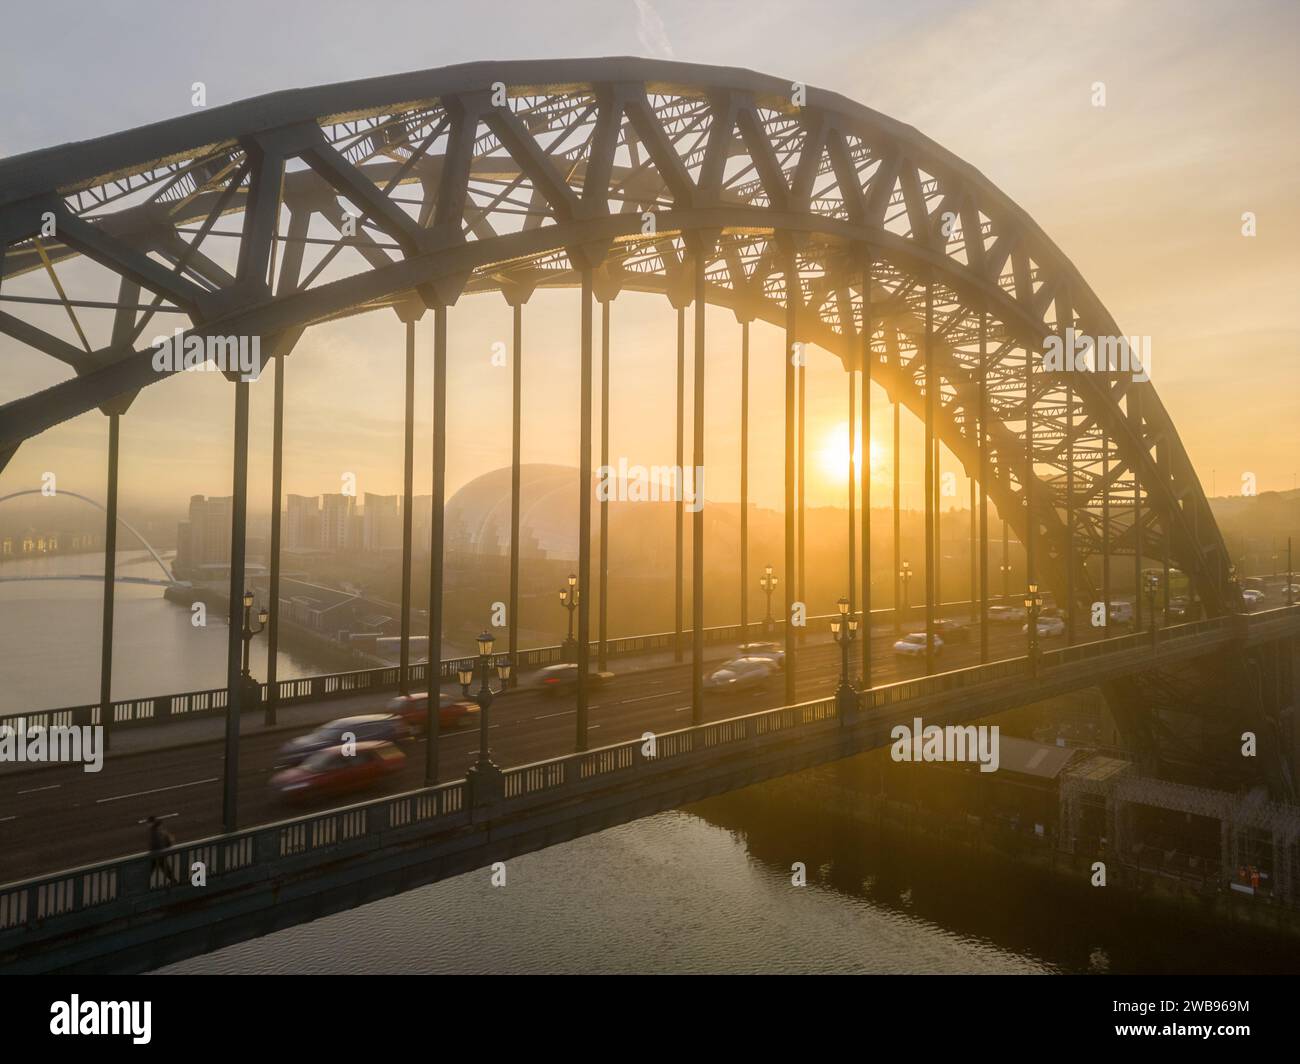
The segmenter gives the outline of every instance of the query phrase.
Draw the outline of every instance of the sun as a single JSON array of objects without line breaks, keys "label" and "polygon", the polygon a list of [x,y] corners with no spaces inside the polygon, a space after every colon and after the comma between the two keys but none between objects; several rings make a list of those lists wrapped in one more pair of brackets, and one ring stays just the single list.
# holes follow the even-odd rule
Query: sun
[{"label": "sun", "polygon": [[[849,469],[849,428],[847,422],[840,422],[823,433],[818,458],[820,469],[824,477],[833,482],[847,480]],[[861,463],[861,439],[855,439],[853,457],[855,463]]]},{"label": "sun", "polygon": [[[832,485],[843,485],[847,480],[849,471],[848,424],[846,420],[833,426],[822,434],[817,454],[817,462],[822,478]],[[878,476],[883,468],[884,456],[881,445],[873,439],[870,448],[871,475]],[[853,455],[857,476],[861,477],[861,439],[855,437]]]}]

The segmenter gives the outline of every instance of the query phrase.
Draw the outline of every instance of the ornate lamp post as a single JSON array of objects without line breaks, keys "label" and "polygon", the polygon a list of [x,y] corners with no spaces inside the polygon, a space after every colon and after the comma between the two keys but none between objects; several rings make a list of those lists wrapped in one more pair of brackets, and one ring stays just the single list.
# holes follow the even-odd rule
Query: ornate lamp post
[{"label": "ornate lamp post", "polygon": [[1038,634],[1038,620],[1041,613],[1043,601],[1037,583],[1029,583],[1024,599],[1027,618],[1027,647],[1031,676],[1037,676]]},{"label": "ornate lamp post", "polygon": [[244,690],[241,706],[245,708],[261,702],[260,684],[252,678],[250,670],[250,653],[251,639],[265,629],[269,616],[269,611],[264,607],[257,612],[258,627],[253,628],[251,618],[254,596],[252,590],[246,590],[243,596],[242,655],[241,683]]},{"label": "ornate lamp post", "polygon": [[[462,661],[457,672],[464,696],[472,698],[479,708],[480,742],[477,763],[466,772],[473,804],[477,805],[497,800],[503,796],[503,775],[500,768],[492,761],[488,744],[489,711],[495,695],[505,690],[512,671],[508,657],[493,661],[494,637],[486,629],[477,638],[478,658]],[[491,673],[494,664],[502,686],[496,693],[491,689]],[[480,679],[477,691],[470,692],[476,676]]]},{"label": "ornate lamp post", "polygon": [[849,681],[849,645],[857,637],[858,619],[849,616],[849,603],[846,597],[841,597],[837,602],[838,615],[832,618],[830,627],[834,640],[841,648],[841,668],[839,685],[836,692],[837,712],[841,723],[847,723],[852,717],[857,707],[857,692]]},{"label": "ornate lamp post", "polygon": [[903,600],[902,617],[905,620],[910,618],[910,591],[909,587],[913,572],[909,562],[905,560],[901,563],[899,577],[902,585],[903,595]]},{"label": "ornate lamp post", "polygon": [[760,589],[764,591],[766,596],[766,614],[763,624],[763,631],[765,635],[770,635],[774,630],[774,619],[772,615],[772,596],[779,582],[778,578],[774,574],[773,568],[769,563],[759,580]]},{"label": "ornate lamp post", "polygon": [[1156,595],[1160,588],[1161,580],[1160,574],[1155,572],[1147,572],[1145,579],[1145,589],[1147,597],[1148,613],[1150,620],[1150,629],[1152,645],[1155,646],[1157,641],[1157,628],[1155,606]]},{"label": "ornate lamp post", "polygon": [[1288,537],[1287,546],[1287,602],[1288,606],[1295,606],[1295,576],[1292,563],[1292,542],[1291,537]]},{"label": "ornate lamp post", "polygon": [[575,574],[570,573],[567,579],[567,586],[561,589],[559,593],[562,606],[568,611],[568,633],[562,645],[562,660],[568,664],[577,661],[577,644],[574,634],[574,614],[579,604],[580,593],[577,588],[577,579]]}]

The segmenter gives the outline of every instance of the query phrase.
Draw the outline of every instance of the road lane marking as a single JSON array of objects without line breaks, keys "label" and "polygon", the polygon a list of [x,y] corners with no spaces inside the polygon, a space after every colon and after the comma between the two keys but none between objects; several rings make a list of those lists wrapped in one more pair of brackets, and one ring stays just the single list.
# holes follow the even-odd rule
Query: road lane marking
[{"label": "road lane marking", "polygon": [[0,823],[5,822],[9,822],[17,819],[16,815],[11,815],[11,816],[0,818]]},{"label": "road lane marking", "polygon": [[114,801],[150,795],[183,788],[217,782],[220,777],[211,777],[211,778],[134,793],[97,799],[95,804],[102,804]]},{"label": "road lane marking", "polygon": [[61,784],[56,784],[54,785],[47,785],[47,786],[16,791],[18,795],[35,793],[61,788]]},{"label": "road lane marking", "polygon": [[685,691],[669,691],[665,692],[658,692],[654,694],[623,700],[613,704],[618,705],[629,704],[663,697],[667,695],[672,695],[685,693]]},{"label": "road lane marking", "polygon": [[573,709],[539,716],[534,716],[533,720],[542,720],[555,718],[575,713],[577,709]]}]

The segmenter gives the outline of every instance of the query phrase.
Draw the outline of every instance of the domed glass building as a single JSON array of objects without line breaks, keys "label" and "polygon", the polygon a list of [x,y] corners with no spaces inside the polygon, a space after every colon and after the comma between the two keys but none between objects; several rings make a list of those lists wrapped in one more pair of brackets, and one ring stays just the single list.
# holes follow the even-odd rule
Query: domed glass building
[{"label": "domed glass building", "polygon": [[[521,558],[537,558],[560,561],[576,560],[578,555],[578,489],[579,470],[574,467],[538,463],[520,465],[520,526]],[[479,476],[462,487],[448,500],[446,511],[446,541],[449,552],[472,556],[507,557],[509,553],[511,516],[511,468],[505,467]]]}]

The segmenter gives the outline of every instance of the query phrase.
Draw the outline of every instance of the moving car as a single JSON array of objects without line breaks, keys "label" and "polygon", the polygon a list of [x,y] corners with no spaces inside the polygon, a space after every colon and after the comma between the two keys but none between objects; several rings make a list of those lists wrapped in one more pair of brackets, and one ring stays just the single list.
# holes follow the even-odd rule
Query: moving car
[{"label": "moving car", "polygon": [[[576,691],[578,676],[578,667],[576,663],[563,663],[545,667],[538,671],[534,684],[549,696]],[[601,685],[614,679],[615,674],[607,671],[598,671],[593,669],[588,671],[588,682],[592,685]]]},{"label": "moving car", "polygon": [[[439,703],[439,730],[448,730],[475,723],[478,718],[479,706],[470,699],[440,692]],[[423,734],[427,724],[428,693],[426,691],[393,698],[387,705],[388,712],[402,717],[415,734]]]},{"label": "moving car", "polygon": [[992,623],[1011,623],[1024,622],[1027,617],[1024,607],[998,606],[990,606],[987,612],[988,620]]},{"label": "moving car", "polygon": [[[901,657],[924,657],[926,650],[926,633],[922,632],[907,634],[892,645],[895,654]],[[934,637],[934,652],[936,656],[941,653],[944,644],[942,639],[937,633]]]},{"label": "moving car", "polygon": [[309,734],[292,739],[281,747],[276,757],[275,768],[297,765],[317,752],[340,745],[345,741],[344,736],[350,733],[356,743],[371,741],[399,742],[410,738],[413,731],[401,716],[394,714],[370,714],[337,719],[321,726]]},{"label": "moving car", "polygon": [[1263,601],[1265,596],[1262,591],[1251,589],[1244,589],[1242,592],[1242,597],[1247,607],[1252,609]]},{"label": "moving car", "polygon": [[[1041,638],[1064,636],[1066,629],[1065,621],[1058,617],[1040,617],[1037,622],[1037,635]],[[1028,634],[1028,622],[1021,629],[1022,634]]]},{"label": "moving car", "polygon": [[964,622],[949,618],[940,618],[935,620],[934,625],[936,631],[946,642],[968,642],[971,637],[970,626]]},{"label": "moving car", "polygon": [[728,692],[735,692],[754,689],[763,686],[779,671],[779,666],[771,658],[765,657],[748,656],[731,660],[713,672],[704,679],[704,687],[709,690]]},{"label": "moving car", "polygon": [[782,646],[776,642],[765,641],[742,644],[738,648],[741,657],[764,657],[773,661],[780,667],[784,667],[785,657],[785,652]]},{"label": "moving car", "polygon": [[390,742],[382,741],[359,742],[349,754],[342,745],[318,750],[298,764],[282,770],[271,777],[270,788],[279,799],[289,803],[350,793],[368,788],[401,771],[406,759],[404,753]]}]

